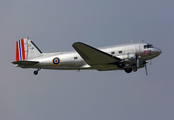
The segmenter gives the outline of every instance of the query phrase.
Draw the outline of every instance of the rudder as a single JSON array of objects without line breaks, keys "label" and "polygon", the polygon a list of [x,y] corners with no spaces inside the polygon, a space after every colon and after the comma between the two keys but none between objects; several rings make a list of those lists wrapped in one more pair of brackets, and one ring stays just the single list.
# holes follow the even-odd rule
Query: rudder
[{"label": "rudder", "polygon": [[17,41],[16,42],[16,61],[19,61],[24,60],[28,58],[27,53],[28,52],[27,47],[28,49],[27,45],[27,41],[25,39],[21,39]]},{"label": "rudder", "polygon": [[16,61],[21,61],[23,60],[35,58],[41,56],[42,53],[36,45],[27,37],[28,38],[21,39],[17,41],[16,42]]}]

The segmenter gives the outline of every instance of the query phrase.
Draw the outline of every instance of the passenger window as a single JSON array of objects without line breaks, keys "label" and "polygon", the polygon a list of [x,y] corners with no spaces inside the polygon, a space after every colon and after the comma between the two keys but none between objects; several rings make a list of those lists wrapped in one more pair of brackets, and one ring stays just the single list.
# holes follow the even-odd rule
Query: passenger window
[{"label": "passenger window", "polygon": [[78,59],[78,57],[74,57],[74,61],[76,59]]},{"label": "passenger window", "polygon": [[122,53],[122,51],[119,51],[119,53]]},{"label": "passenger window", "polygon": [[115,52],[111,52],[111,54],[115,54]]}]

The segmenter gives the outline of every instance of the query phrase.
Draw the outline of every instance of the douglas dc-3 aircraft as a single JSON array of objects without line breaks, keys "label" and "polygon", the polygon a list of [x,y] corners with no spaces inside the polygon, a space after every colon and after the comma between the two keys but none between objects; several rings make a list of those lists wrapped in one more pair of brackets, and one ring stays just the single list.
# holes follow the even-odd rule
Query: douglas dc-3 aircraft
[{"label": "douglas dc-3 aircraft", "polygon": [[160,55],[162,51],[160,49],[156,48],[151,44],[139,43],[135,43],[120,45],[99,48],[95,48],[83,43],[79,42],[77,42],[72,45],[73,47],[76,51],[68,52],[45,53],[42,53],[36,45],[27,37],[28,38],[21,39],[16,42],[16,61],[12,62],[16,67],[27,68],[34,68],[38,69],[34,71],[34,74],[37,75],[39,70],[43,69],[64,70],[79,70],[77,71],[84,70],[95,69],[99,71],[118,70],[123,70],[127,73],[131,73],[132,71],[136,72],[139,68],[141,68],[145,67],[146,74],[147,76],[147,65],[146,67],[147,60],[150,60]]}]

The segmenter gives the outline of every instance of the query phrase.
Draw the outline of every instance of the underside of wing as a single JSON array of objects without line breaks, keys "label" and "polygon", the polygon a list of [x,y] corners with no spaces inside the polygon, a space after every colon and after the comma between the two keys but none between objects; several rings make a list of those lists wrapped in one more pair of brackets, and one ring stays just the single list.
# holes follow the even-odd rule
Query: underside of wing
[{"label": "underside of wing", "polygon": [[99,65],[109,64],[116,63],[120,61],[121,61],[121,59],[111,55],[112,54],[109,54],[100,50],[85,44],[80,42],[77,42],[72,45],[73,47],[85,61],[88,64],[92,66]]},{"label": "underside of wing", "polygon": [[11,63],[14,63],[12,64],[19,65],[33,65],[39,63],[38,61],[15,61]]}]

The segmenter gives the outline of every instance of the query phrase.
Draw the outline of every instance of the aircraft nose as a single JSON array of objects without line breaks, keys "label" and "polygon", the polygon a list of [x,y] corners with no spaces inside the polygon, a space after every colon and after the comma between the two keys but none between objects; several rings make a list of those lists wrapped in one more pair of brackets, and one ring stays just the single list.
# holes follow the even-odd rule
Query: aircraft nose
[{"label": "aircraft nose", "polygon": [[157,53],[160,55],[162,53],[161,49],[157,48]]},{"label": "aircraft nose", "polygon": [[152,49],[151,53],[154,55],[158,55],[157,56],[161,54],[162,53],[161,49],[157,48],[153,48],[155,49]]},{"label": "aircraft nose", "polygon": [[155,50],[155,54],[160,55],[162,53],[161,49],[157,48]]}]

